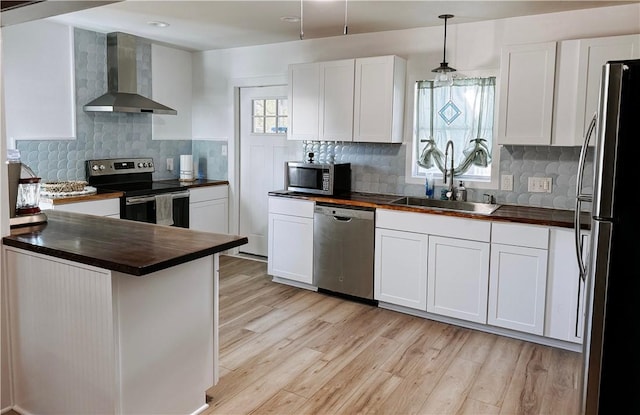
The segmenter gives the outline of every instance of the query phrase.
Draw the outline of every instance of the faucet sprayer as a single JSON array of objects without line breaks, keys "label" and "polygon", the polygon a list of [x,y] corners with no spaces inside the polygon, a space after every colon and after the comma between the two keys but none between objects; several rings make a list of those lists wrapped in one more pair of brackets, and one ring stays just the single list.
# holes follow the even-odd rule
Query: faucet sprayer
[{"label": "faucet sprayer", "polygon": [[450,175],[451,175],[447,193],[446,193],[448,200],[455,200],[455,196],[453,191],[454,169],[454,145],[452,140],[449,140],[446,145],[445,150],[444,164],[445,168],[443,178],[443,183],[447,185],[447,175],[448,173],[446,165],[449,150],[449,146],[451,146],[451,154]]}]

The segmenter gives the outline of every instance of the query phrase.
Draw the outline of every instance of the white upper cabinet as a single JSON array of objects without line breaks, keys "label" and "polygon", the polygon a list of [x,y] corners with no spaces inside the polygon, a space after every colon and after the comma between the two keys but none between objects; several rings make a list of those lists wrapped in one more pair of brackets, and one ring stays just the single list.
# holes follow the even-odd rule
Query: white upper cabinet
[{"label": "white upper cabinet", "polygon": [[[558,53],[558,60],[556,76],[556,92],[554,118],[554,145],[577,146],[582,144],[592,118],[598,109],[600,86],[602,75],[602,67],[608,60],[640,59],[640,34],[620,36],[571,40],[560,42]],[[595,137],[591,137],[590,146],[595,144]]]},{"label": "white upper cabinet", "polygon": [[[507,46],[502,50],[501,63],[501,76],[498,139],[499,144],[530,145],[581,146],[590,123],[598,108],[602,67],[607,61],[640,58],[640,34],[572,40],[545,43]],[[590,145],[595,145],[595,137],[591,137]]]},{"label": "white upper cabinet", "polygon": [[2,51],[4,84],[4,103],[6,136],[9,140],[16,139],[76,139],[75,106],[75,72],[73,27],[40,20],[1,28],[2,30]]},{"label": "white upper cabinet", "polygon": [[177,115],[152,115],[152,136],[154,140],[187,140],[192,138],[192,66],[191,53],[183,50],[152,44],[152,99],[177,110]]},{"label": "white upper cabinet", "polygon": [[320,63],[319,72],[320,77],[319,92],[319,140],[351,141],[353,137],[354,77],[354,67],[355,61],[350,59]]},{"label": "white upper cabinet", "polygon": [[355,60],[355,85],[353,141],[361,142],[402,143],[403,126],[406,61],[398,56],[382,56],[380,57],[360,58]]},{"label": "white upper cabinet", "polygon": [[348,141],[398,143],[402,141],[406,61],[396,56],[374,57],[289,65],[289,93],[290,125],[288,133],[288,139],[299,140]]},{"label": "white upper cabinet", "polygon": [[551,141],[556,53],[556,42],[504,46],[501,54],[499,119],[498,130],[498,143],[516,145],[549,145]]},{"label": "white upper cabinet", "polygon": [[320,82],[319,78],[320,70],[320,65],[317,63],[304,63],[302,64],[293,64],[289,65],[288,74],[288,103],[290,114],[290,118],[287,138],[293,140],[318,140],[319,132],[319,108]]}]

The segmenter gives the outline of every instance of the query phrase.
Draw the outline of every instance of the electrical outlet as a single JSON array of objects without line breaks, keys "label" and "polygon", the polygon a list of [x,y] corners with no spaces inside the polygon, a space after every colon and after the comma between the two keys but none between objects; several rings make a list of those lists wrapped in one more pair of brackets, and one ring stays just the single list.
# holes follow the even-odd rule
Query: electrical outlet
[{"label": "electrical outlet", "polygon": [[528,192],[533,192],[552,193],[552,178],[548,177],[529,177],[528,182]]},{"label": "electrical outlet", "polygon": [[166,161],[166,167],[167,171],[173,171],[174,167],[173,162],[173,158],[167,158]]},{"label": "electrical outlet", "polygon": [[502,174],[501,177],[501,190],[508,191],[513,191],[513,175],[509,174]]},{"label": "electrical outlet", "polygon": [[222,145],[221,148],[221,154],[222,156],[226,156],[227,154],[227,145]]}]

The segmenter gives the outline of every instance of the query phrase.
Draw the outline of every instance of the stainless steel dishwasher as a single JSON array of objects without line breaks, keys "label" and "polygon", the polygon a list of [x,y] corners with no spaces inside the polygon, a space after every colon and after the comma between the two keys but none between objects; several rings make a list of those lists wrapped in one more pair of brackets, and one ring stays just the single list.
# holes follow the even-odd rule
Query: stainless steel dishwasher
[{"label": "stainless steel dishwasher", "polygon": [[315,281],[319,291],[327,291],[373,302],[374,258],[374,235],[375,231],[374,218],[374,209],[368,208],[339,206],[330,204],[316,203],[314,214],[314,250],[313,273]]}]

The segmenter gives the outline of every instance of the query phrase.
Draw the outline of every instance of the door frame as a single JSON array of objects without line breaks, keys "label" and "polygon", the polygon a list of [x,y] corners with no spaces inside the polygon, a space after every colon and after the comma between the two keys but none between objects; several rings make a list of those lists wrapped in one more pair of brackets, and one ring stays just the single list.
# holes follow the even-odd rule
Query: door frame
[{"label": "door frame", "polygon": [[[241,109],[240,92],[241,88],[253,87],[284,86],[288,86],[288,75],[285,73],[281,75],[241,78],[230,78],[228,94],[232,97],[234,118],[233,125],[233,140],[228,140],[228,170],[229,192],[229,233],[237,235],[239,232],[240,206],[239,202],[240,196],[239,188],[240,174],[240,113]],[[233,248],[227,252],[233,255],[239,254],[239,248]]]}]

